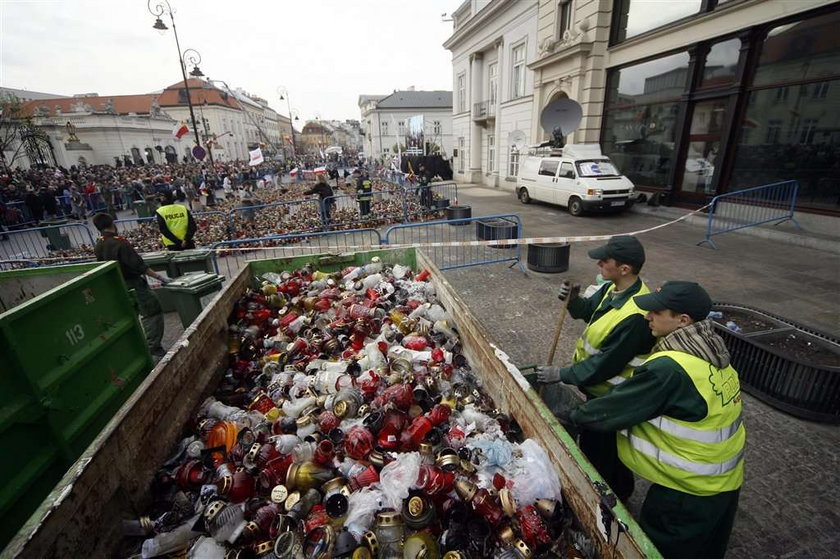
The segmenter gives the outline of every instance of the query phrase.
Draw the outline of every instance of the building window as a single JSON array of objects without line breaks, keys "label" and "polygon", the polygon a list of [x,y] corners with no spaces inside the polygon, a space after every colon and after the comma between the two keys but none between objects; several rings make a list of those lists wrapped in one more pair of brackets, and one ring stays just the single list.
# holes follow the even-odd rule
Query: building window
[{"label": "building window", "polygon": [[508,176],[513,177],[518,176],[519,166],[519,152],[517,146],[511,144],[509,153],[508,164]]},{"label": "building window", "polygon": [[829,86],[829,82],[822,82],[820,83],[814,84],[812,92],[812,99],[824,99],[827,97]]},{"label": "building window", "polygon": [[816,127],[818,123],[818,119],[807,118],[802,121],[802,125],[801,134],[799,142],[800,144],[809,145],[813,143],[816,130]]},{"label": "building window", "polygon": [[433,133],[436,137],[437,136],[441,135],[441,122],[439,121],[433,121]]},{"label": "building window", "polygon": [[495,157],[496,153],[495,146],[495,135],[491,134],[487,136],[488,148],[488,158],[487,169],[489,173],[495,172]]},{"label": "building window", "polygon": [[381,125],[382,135],[385,136],[389,135],[388,124],[387,120],[380,123],[382,124]]},{"label": "building window", "polygon": [[406,127],[405,125],[405,121],[401,120],[397,122],[398,126],[398,135],[401,137],[405,136],[405,131]]},{"label": "building window", "polygon": [[497,102],[498,92],[498,63],[493,63],[488,66],[488,78],[489,104],[491,108],[495,106]]},{"label": "building window", "polygon": [[685,0],[666,2],[657,2],[646,0],[617,0],[614,4],[613,43],[620,42],[640,34],[666,25],[686,17],[698,14],[702,8],[703,0]]},{"label": "building window", "polygon": [[458,137],[458,173],[464,173],[465,167],[465,160],[466,156],[465,151],[465,137]]},{"label": "building window", "polygon": [[466,77],[465,73],[462,73],[457,76],[457,110],[459,113],[467,111],[466,92]]},{"label": "building window", "polygon": [[525,95],[525,64],[526,44],[521,44],[513,47],[512,52],[511,83],[512,88],[511,95],[513,99],[521,97]]},{"label": "building window", "polygon": [[572,12],[572,0],[559,0],[556,10],[557,22],[556,20],[557,39],[561,41],[566,31],[570,29]]},{"label": "building window", "polygon": [[668,187],[672,170],[677,158],[675,153],[677,121],[681,97],[686,89],[689,59],[688,53],[683,52],[612,71],[609,76],[604,131],[602,137],[604,152],[635,185],[663,188]]}]

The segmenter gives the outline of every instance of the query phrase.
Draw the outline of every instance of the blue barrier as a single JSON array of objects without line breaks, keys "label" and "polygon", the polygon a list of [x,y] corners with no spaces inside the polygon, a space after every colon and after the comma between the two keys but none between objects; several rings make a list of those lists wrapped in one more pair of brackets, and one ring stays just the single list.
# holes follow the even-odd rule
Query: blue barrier
[{"label": "blue barrier", "polygon": [[4,232],[8,239],[0,242],[0,260],[5,261],[27,260],[31,261],[46,260],[51,265],[80,258],[91,258],[95,237],[87,225],[80,223],[66,223],[55,225]]},{"label": "blue barrier", "polygon": [[[386,230],[383,240],[384,244],[407,245],[427,243],[465,243],[459,246],[429,246],[421,248],[437,266],[442,270],[474,266],[500,262],[509,262],[518,263],[521,259],[521,245],[516,245],[507,249],[485,245],[469,246],[468,241],[514,238],[522,238],[522,225],[519,216],[515,214],[501,214],[450,220],[407,224],[392,226]],[[490,238],[489,223],[502,222],[496,237]],[[473,222],[476,226],[470,227]]]},{"label": "blue barrier", "polygon": [[[330,232],[314,232],[225,241],[212,245],[214,270],[228,277],[233,277],[247,261],[261,259],[303,255],[342,252],[352,252],[382,245],[382,237],[376,229],[355,229],[351,230]],[[220,267],[220,259],[224,265]]]},{"label": "blue barrier", "polygon": [[800,226],[794,215],[798,191],[798,181],[790,180],[749,188],[715,196],[710,203],[705,239],[696,244],[708,243],[714,249],[718,248],[710,237],[729,232],[772,222],[776,225],[789,220],[800,230]]}]

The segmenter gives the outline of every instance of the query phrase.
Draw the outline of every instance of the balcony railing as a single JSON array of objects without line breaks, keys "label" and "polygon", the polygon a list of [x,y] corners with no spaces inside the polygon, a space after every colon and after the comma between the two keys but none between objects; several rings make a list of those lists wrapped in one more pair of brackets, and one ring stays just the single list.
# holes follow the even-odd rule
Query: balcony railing
[{"label": "balcony railing", "polygon": [[495,118],[496,106],[495,101],[481,101],[483,102],[474,103],[472,115],[473,116],[473,120],[478,121]]}]

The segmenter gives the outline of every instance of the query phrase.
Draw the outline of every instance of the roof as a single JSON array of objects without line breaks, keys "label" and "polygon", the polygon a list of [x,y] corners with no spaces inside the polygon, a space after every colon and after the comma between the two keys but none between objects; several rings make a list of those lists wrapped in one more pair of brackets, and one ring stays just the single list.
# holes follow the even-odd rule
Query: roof
[{"label": "roof", "polygon": [[388,96],[386,95],[375,95],[363,94],[359,95],[359,99],[358,104],[360,106],[371,101],[379,101]]},{"label": "roof", "polygon": [[40,116],[58,116],[57,108],[63,114],[73,114],[79,109],[83,112],[94,112],[120,114],[124,115],[129,113],[142,114],[149,114],[157,95],[153,94],[135,95],[97,96],[46,98],[25,102],[22,107],[23,114],[32,115],[40,108]]},{"label": "roof", "polygon": [[39,92],[7,87],[0,87],[0,94],[10,94],[24,101],[32,100],[57,98],[66,97],[58,94]]},{"label": "roof", "polygon": [[397,91],[381,100],[377,103],[377,108],[452,108],[452,91],[446,91],[438,90],[436,91]]},{"label": "roof", "polygon": [[[210,83],[196,78],[192,78],[188,80],[188,84],[190,91],[190,99],[193,105],[214,105],[228,107],[234,109],[241,110],[241,106],[234,96],[217,88]],[[158,103],[163,107],[187,106],[186,97],[179,94],[184,89],[182,80],[165,88],[158,98]]]}]

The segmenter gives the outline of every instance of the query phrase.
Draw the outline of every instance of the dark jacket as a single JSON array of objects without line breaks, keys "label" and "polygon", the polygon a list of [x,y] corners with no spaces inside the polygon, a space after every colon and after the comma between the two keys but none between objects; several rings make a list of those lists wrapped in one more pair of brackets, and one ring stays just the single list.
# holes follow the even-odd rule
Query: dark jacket
[{"label": "dark jacket", "polygon": [[323,182],[318,182],[310,189],[304,192],[305,195],[317,194],[321,200],[334,195],[332,188],[327,183]]}]

